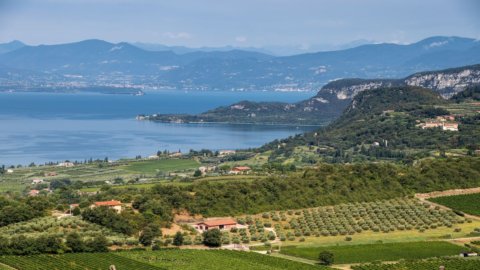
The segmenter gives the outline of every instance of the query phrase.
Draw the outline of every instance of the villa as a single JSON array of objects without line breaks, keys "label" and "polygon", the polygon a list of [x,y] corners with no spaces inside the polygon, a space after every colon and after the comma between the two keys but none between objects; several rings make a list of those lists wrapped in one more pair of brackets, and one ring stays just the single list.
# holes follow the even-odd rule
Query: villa
[{"label": "villa", "polygon": [[122,210],[122,205],[121,201],[113,200],[109,200],[111,201],[102,201],[96,202],[89,207],[91,208],[102,207],[106,207],[114,210],[118,213],[120,213]]},{"label": "villa", "polygon": [[195,229],[196,229],[201,232],[213,229],[226,230],[237,227],[237,223],[234,219],[230,218],[225,218],[223,219],[218,219],[206,220],[195,225]]},{"label": "villa", "polygon": [[38,184],[40,184],[44,182],[44,180],[39,178],[34,178],[33,180],[32,178],[32,183],[33,185]]},{"label": "villa", "polygon": [[239,166],[232,168],[229,172],[229,174],[241,174],[248,173],[251,169],[250,167],[246,166]]}]

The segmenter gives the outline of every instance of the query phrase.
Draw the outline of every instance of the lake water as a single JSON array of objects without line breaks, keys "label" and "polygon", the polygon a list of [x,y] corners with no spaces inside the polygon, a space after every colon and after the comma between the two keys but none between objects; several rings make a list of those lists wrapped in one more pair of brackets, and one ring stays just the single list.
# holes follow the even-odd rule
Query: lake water
[{"label": "lake water", "polygon": [[204,92],[159,91],[149,92],[144,96],[87,94],[31,93],[0,93],[0,164],[10,165],[70,160],[82,160],[108,157],[112,159],[151,155],[158,150],[185,151],[192,149],[236,149],[257,147],[272,140],[315,129],[314,127],[277,126],[267,125],[188,124],[169,124],[135,120],[135,116],[142,113],[148,114],[159,113],[199,113],[220,106],[228,105],[242,100],[295,102],[310,97],[315,93],[253,92]]}]

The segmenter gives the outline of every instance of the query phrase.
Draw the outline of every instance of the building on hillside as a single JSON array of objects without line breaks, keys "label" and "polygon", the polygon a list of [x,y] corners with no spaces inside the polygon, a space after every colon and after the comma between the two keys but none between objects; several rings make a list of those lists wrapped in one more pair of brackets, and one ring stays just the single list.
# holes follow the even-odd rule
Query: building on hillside
[{"label": "building on hillside", "polygon": [[220,150],[219,153],[219,157],[222,157],[235,154],[237,152],[234,150]]},{"label": "building on hillside", "polygon": [[33,180],[32,178],[32,183],[33,185],[40,184],[44,182],[44,180],[40,178],[34,178]]},{"label": "building on hillside", "polygon": [[226,218],[222,219],[217,219],[207,220],[200,222],[195,225],[195,229],[196,229],[201,232],[213,229],[225,230],[229,230],[232,228],[236,228],[237,226],[237,222],[232,218]]},{"label": "building on hillside", "polygon": [[115,200],[112,200],[108,201],[102,201],[96,202],[89,207],[91,208],[102,207],[106,207],[114,210],[118,213],[120,213],[122,210],[122,203],[119,201]]},{"label": "building on hillside", "polygon": [[175,152],[170,154],[169,153],[169,157],[181,157],[182,155],[182,153],[180,152]]},{"label": "building on hillside", "polygon": [[6,172],[10,174],[14,172],[14,170],[12,169],[7,169]]},{"label": "building on hillside", "polygon": [[41,192],[39,190],[33,189],[29,191],[28,196],[33,196],[31,197],[36,196]]},{"label": "building on hillside", "polygon": [[251,172],[251,168],[247,166],[239,166],[232,168],[229,172],[229,174],[244,174],[249,172],[250,170]]},{"label": "building on hillside", "polygon": [[62,162],[57,165],[59,167],[73,167],[75,166],[74,163],[70,162]]},{"label": "building on hillside", "polygon": [[474,257],[478,256],[478,254],[474,252],[463,252],[459,255],[462,257]]},{"label": "building on hillside", "polygon": [[442,127],[442,130],[447,131],[458,131],[458,123],[444,123]]},{"label": "building on hillside", "polygon": [[439,127],[444,131],[458,131],[458,123],[456,122],[435,121],[434,121],[427,121],[427,122],[419,124],[418,127],[419,125],[422,129],[435,128]]},{"label": "building on hillside", "polygon": [[440,122],[426,122],[420,125],[422,128],[423,129],[432,128],[441,127],[442,125],[442,123]]},{"label": "building on hillside", "polygon": [[57,176],[57,173],[54,171],[50,172],[45,172],[44,175],[46,177]]}]

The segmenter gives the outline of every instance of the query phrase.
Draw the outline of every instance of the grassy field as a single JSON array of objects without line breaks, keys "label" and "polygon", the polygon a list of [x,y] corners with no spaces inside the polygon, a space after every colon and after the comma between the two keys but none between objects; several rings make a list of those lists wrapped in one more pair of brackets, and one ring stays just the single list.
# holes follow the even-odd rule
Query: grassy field
[{"label": "grassy field", "polygon": [[471,194],[461,195],[449,196],[433,198],[429,199],[431,201],[440,204],[444,205],[455,210],[461,211],[468,214],[476,215],[480,216],[480,193],[475,194]]},{"label": "grassy field", "polygon": [[329,269],[325,267],[315,266],[249,252],[244,252],[220,250],[204,251],[206,250],[186,250],[170,249],[172,250],[150,251],[140,251],[109,253],[87,253],[56,255],[10,256],[0,256],[0,262],[8,265],[20,270],[63,270],[67,269],[76,270],[108,270],[110,265],[115,265],[117,270],[166,270],[170,269],[187,270],[205,269],[216,270],[232,269],[237,270],[251,269],[262,270],[289,269],[294,270]]},{"label": "grassy field", "polygon": [[[480,228],[480,222],[473,219],[472,223],[457,224],[454,228],[442,227],[421,232],[417,230],[403,231],[395,231],[387,233],[367,231],[352,235],[352,241],[345,241],[345,236],[340,235],[324,237],[322,236],[319,237],[313,236],[304,237],[306,241],[299,241],[298,237],[295,241],[288,241],[283,242],[283,246],[315,247],[339,245],[364,244],[374,244],[379,242],[388,243],[413,242],[428,241],[468,237],[476,228]],[[455,228],[459,229],[459,231],[455,231]]]},{"label": "grassy field", "polygon": [[183,170],[194,169],[198,167],[199,163],[196,161],[188,159],[163,159],[159,160],[154,160],[134,162],[126,166],[125,169],[131,171],[138,173],[156,173],[162,171],[162,172]]},{"label": "grassy field", "polygon": [[358,245],[333,246],[321,247],[301,247],[289,246],[281,248],[281,253],[288,255],[300,257],[313,260],[316,260],[321,251],[329,251],[334,254],[335,264],[356,263],[361,263],[377,261],[393,261],[401,259],[420,259],[439,256],[455,255],[465,250],[464,248],[447,242],[438,241],[432,242],[417,242],[397,243]]}]

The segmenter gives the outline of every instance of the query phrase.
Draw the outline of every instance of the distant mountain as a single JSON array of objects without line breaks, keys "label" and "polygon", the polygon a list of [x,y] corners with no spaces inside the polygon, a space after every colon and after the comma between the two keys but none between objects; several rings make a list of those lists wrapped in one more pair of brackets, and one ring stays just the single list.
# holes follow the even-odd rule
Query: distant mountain
[{"label": "distant mountain", "polygon": [[241,123],[267,123],[301,125],[324,125],[333,119],[339,117],[355,97],[365,91],[378,88],[401,87],[407,86],[427,88],[432,90],[444,98],[449,98],[471,86],[480,84],[480,65],[475,65],[436,71],[422,72],[411,75],[403,79],[344,79],[331,82],[326,85],[312,98],[295,103],[263,102],[256,102],[244,101],[227,106],[221,107],[196,115],[165,115],[159,114],[152,116],[141,116],[145,119],[164,122],[218,122]]},{"label": "distant mountain", "polygon": [[[480,63],[480,42],[474,39],[455,37],[433,37],[408,45],[386,44],[371,44],[343,50],[304,54],[284,57],[277,57],[257,52],[238,50],[205,52],[201,51],[178,54],[171,51],[148,51],[126,43],[114,44],[99,40],[89,40],[73,43],[57,45],[26,46],[0,55],[0,62],[3,67],[21,70],[28,70],[47,74],[44,78],[36,77],[32,84],[55,84],[56,82],[49,79],[52,73],[68,77],[67,83],[76,84],[81,82],[87,85],[120,84],[144,87],[162,87],[198,90],[301,90],[316,90],[331,81],[341,78],[370,78],[379,79],[400,78],[416,72],[449,68]],[[16,81],[10,80],[13,85]]]},{"label": "distant mountain", "polygon": [[1,43],[0,46],[0,54],[1,54],[13,51],[22,47],[26,46],[25,44],[17,40],[12,41],[7,43]]},{"label": "distant mountain", "polygon": [[214,47],[196,47],[174,46],[169,46],[161,44],[151,43],[133,42],[135,43],[129,43],[139,48],[149,51],[171,51],[177,54],[183,54],[195,52],[216,52],[220,51],[223,52],[235,50],[240,50],[244,51],[257,52],[259,53],[273,55],[273,53],[267,49],[252,47],[236,47],[232,46]]}]

